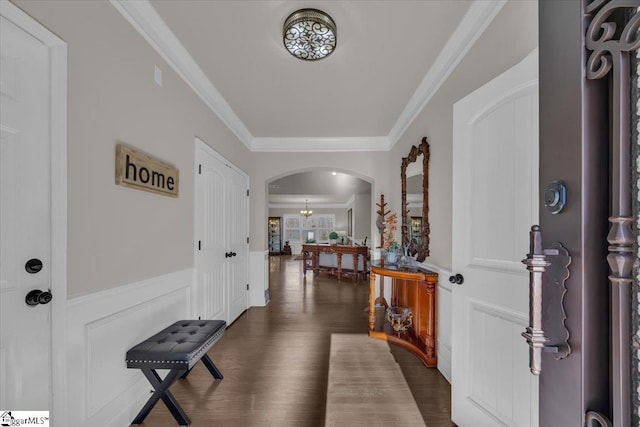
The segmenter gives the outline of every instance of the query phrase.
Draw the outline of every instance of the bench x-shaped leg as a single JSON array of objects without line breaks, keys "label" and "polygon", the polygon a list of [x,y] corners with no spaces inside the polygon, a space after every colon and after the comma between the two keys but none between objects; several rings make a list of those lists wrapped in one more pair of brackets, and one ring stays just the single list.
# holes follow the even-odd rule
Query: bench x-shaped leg
[{"label": "bench x-shaped leg", "polygon": [[[201,359],[201,360],[214,378],[214,379],[221,380],[224,378],[222,374],[215,365],[206,353]],[[186,379],[189,374],[193,368],[184,373],[181,377],[181,379]]]},{"label": "bench x-shaped leg", "polygon": [[132,423],[133,424],[141,424],[160,398],[165,404],[176,420],[179,425],[188,425],[192,423],[169,390],[171,386],[179,377],[185,373],[184,369],[172,369],[163,380],[160,377],[154,369],[142,368],[142,371],[155,390],[154,392]]}]

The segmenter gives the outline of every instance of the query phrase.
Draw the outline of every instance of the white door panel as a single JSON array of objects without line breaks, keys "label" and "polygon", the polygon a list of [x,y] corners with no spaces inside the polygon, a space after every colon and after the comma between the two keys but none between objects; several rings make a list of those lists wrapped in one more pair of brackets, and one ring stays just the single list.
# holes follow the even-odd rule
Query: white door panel
[{"label": "white door panel", "polygon": [[199,296],[198,314],[203,318],[224,320],[230,324],[248,308],[248,212],[248,177],[226,164],[214,151],[197,139],[196,146],[196,231],[196,262],[197,292]]},{"label": "white door panel", "polygon": [[196,209],[200,214],[196,222],[196,232],[198,248],[196,255],[196,263],[198,288],[200,308],[198,313],[206,319],[228,320],[227,295],[227,286],[225,282],[225,231],[226,213],[224,208],[225,165],[205,151],[199,150],[199,172],[196,182]]},{"label": "white door panel", "polygon": [[[0,408],[16,410],[49,410],[51,371],[50,353],[51,341],[50,305],[26,306],[25,295],[36,288],[47,292],[51,286],[51,274],[50,125],[50,76],[48,47],[4,17],[0,17],[0,255],[0,380],[1,385]],[[25,269],[26,262],[34,258],[41,260],[43,269],[31,275]]]},{"label": "white door panel", "polygon": [[228,203],[228,209],[231,214],[228,222],[229,226],[228,247],[230,252],[234,254],[228,261],[230,294],[229,303],[230,322],[232,322],[248,308],[248,297],[249,293],[247,288],[248,280],[248,247],[247,240],[248,234],[248,203],[246,178],[233,168],[228,168],[228,183],[227,187],[229,192]]},{"label": "white door panel", "polygon": [[521,262],[528,250],[528,231],[538,218],[537,188],[538,176],[538,110],[537,55],[536,51],[519,64],[455,104],[454,117],[453,242],[453,271],[464,276],[464,284],[453,288],[452,307],[453,316],[452,329],[452,419],[460,426],[538,426],[538,379],[530,374],[528,367],[528,346],[520,335],[528,323],[528,275]]}]

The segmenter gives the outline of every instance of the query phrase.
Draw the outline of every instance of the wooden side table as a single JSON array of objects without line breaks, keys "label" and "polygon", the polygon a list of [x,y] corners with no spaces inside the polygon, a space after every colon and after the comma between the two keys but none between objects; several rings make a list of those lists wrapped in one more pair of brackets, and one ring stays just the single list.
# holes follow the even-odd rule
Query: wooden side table
[{"label": "wooden side table", "polygon": [[[411,351],[419,357],[427,367],[437,367],[437,354],[436,350],[437,336],[437,292],[438,274],[434,272],[404,268],[379,262],[371,264],[370,277],[369,320],[369,336],[374,338],[383,339],[401,346]],[[390,307],[409,307],[413,313],[413,324],[406,332],[395,332],[386,320],[380,329],[376,331],[375,324],[376,282],[380,277],[382,290],[384,287],[384,277],[390,277],[392,281],[391,298]],[[382,298],[380,303],[387,308],[387,303]]]}]

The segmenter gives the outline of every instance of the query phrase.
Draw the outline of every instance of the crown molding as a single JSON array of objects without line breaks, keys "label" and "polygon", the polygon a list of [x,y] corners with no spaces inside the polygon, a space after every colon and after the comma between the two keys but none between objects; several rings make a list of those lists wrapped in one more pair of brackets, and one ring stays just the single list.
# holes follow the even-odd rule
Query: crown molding
[{"label": "crown molding", "polygon": [[254,138],[250,147],[251,151],[256,152],[342,152],[365,151],[387,151],[391,148],[388,137],[351,137],[323,138],[305,137],[265,138]]},{"label": "crown molding", "polygon": [[249,150],[253,136],[216,88],[212,84],[200,67],[159,15],[148,0],[110,0],[111,3],[169,65],[242,142]]},{"label": "crown molding", "polygon": [[254,137],[207,77],[196,62],[155,10],[149,0],[110,0],[111,3],[157,52],[168,64],[243,143],[251,152],[335,152],[358,151],[388,151],[393,147],[492,21],[508,0],[485,1],[475,0],[458,25],[387,136],[363,137],[307,138],[308,137],[258,138]]},{"label": "crown molding", "polygon": [[390,143],[390,148],[394,146],[422,110],[446,80],[466,54],[486,29],[508,0],[489,1],[475,0],[471,5],[459,24],[455,29],[414,94],[392,128],[388,136]]},{"label": "crown molding", "polygon": [[[315,203],[308,205],[312,210],[317,209],[347,209],[353,206],[348,202],[346,203]],[[305,205],[290,203],[268,203],[267,206],[271,209],[291,209],[299,211]],[[315,213],[312,215],[321,215],[321,213]]]}]

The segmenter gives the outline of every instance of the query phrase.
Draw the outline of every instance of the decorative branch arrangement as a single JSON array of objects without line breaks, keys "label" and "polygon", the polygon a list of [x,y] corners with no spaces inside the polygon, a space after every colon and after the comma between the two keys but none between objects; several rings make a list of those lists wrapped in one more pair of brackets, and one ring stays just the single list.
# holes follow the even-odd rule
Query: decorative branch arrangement
[{"label": "decorative branch arrangement", "polygon": [[379,248],[384,247],[384,240],[385,222],[386,222],[385,218],[391,211],[385,211],[386,204],[387,205],[384,201],[384,196],[385,195],[381,194],[381,199],[380,203],[376,203],[379,209],[376,212],[378,215],[376,222],[376,225],[380,234],[381,240]]}]

